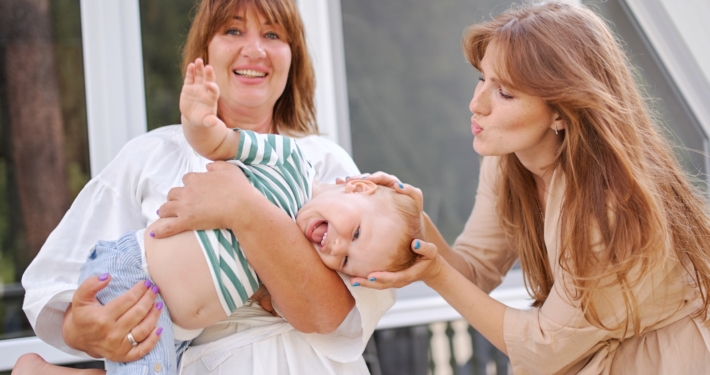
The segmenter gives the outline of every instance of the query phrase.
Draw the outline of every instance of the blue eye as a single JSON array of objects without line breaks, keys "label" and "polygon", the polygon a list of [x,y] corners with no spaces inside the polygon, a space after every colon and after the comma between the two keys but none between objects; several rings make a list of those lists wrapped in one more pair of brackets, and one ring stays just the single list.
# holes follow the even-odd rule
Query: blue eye
[{"label": "blue eye", "polygon": [[225,33],[225,34],[232,35],[241,35],[241,31],[231,28],[233,29],[228,29]]},{"label": "blue eye", "polygon": [[353,241],[359,238],[360,232],[360,228],[358,227],[353,236]]},{"label": "blue eye", "polygon": [[277,33],[271,32],[267,32],[269,33],[266,33],[265,37],[269,39],[275,39],[273,40],[280,39],[280,38]]}]

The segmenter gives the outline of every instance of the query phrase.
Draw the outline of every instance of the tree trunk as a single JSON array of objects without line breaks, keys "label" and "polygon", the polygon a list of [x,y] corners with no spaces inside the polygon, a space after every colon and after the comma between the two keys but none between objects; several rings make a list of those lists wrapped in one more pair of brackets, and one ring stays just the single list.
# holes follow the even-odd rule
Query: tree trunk
[{"label": "tree trunk", "polygon": [[[26,252],[18,260],[23,263],[34,258],[51,231],[56,227],[67,209],[68,202],[61,108],[56,71],[49,4],[49,0],[0,0],[0,20],[4,25],[5,55],[4,70],[8,105],[12,150],[10,154],[15,171],[23,226],[26,236]],[[24,269],[23,264],[18,264],[19,268]]]}]

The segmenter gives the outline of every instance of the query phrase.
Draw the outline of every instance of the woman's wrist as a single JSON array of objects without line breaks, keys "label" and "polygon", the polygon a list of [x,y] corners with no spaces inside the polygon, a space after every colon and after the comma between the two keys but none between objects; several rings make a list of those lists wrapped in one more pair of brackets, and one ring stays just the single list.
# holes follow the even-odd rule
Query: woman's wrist
[{"label": "woman's wrist", "polygon": [[422,281],[428,286],[434,289],[444,278],[448,268],[452,268],[441,255],[437,255],[436,258],[431,261],[428,272],[425,273]]}]

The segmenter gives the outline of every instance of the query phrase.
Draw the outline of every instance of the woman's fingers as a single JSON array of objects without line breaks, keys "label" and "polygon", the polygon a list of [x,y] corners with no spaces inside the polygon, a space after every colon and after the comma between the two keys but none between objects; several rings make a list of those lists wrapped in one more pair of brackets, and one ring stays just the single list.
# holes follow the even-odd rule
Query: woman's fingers
[{"label": "woman's fingers", "polygon": [[[131,331],[150,315],[149,314],[154,307],[154,302],[160,289],[156,286],[152,284],[149,288],[145,289],[139,299],[133,302],[126,293],[110,302],[106,307],[114,309],[125,309],[125,307],[129,307],[119,318],[116,323],[118,327],[123,328],[126,332]],[[133,287],[129,292],[135,288],[146,287],[148,283],[140,283]],[[118,300],[122,305],[110,305]],[[126,298],[119,301],[122,297]],[[142,336],[145,336],[144,331]]]},{"label": "woman's fingers", "polygon": [[206,165],[208,171],[218,171],[227,170],[227,171],[231,170],[233,171],[238,168],[236,165],[229,163],[225,161],[216,161]]},{"label": "woman's fingers", "polygon": [[422,259],[433,260],[437,257],[438,253],[437,247],[432,243],[426,242],[418,239],[412,240],[411,248],[414,252],[420,255]]},{"label": "woman's fingers", "polygon": [[[136,284],[127,291],[110,302],[105,305],[107,311],[111,313],[114,321],[117,321],[143,299],[146,294],[150,294],[153,285],[149,280],[145,280]],[[129,328],[131,328],[137,324],[144,317],[140,317],[140,319],[135,320]],[[155,295],[153,292],[153,299]]]},{"label": "woman's fingers", "polygon": [[353,180],[365,179],[379,185],[389,187],[400,193],[402,193],[409,196],[416,201],[421,211],[423,208],[423,195],[420,189],[417,188],[408,184],[403,183],[394,175],[379,171],[372,174],[367,173],[356,176],[349,176],[343,179],[337,179],[336,183],[341,184]]},{"label": "woman's fingers", "polygon": [[[62,324],[62,334],[67,344],[74,348],[85,352],[95,357],[103,357],[116,362],[125,362],[128,353],[132,346],[125,344],[127,334],[149,315],[144,305],[149,309],[156,294],[144,283],[138,283],[128,291],[104,306],[95,298],[96,291],[101,289],[105,285],[97,285],[94,278],[90,278],[79,286],[72,300],[72,304],[65,314],[64,320]],[[97,280],[107,283],[110,278],[102,274]]]},{"label": "woman's fingers", "polygon": [[165,219],[161,219],[161,223],[157,223],[151,227],[150,236],[158,239],[172,236],[192,229],[187,221],[178,217],[169,217],[167,215]]},{"label": "woman's fingers", "polygon": [[153,305],[149,312],[141,322],[130,330],[134,338],[137,342],[141,342],[147,339],[150,334],[156,331],[160,327],[157,327],[158,319],[163,308],[165,308],[163,302],[158,302],[153,304]]},{"label": "woman's fingers", "polygon": [[133,338],[138,342],[138,346],[132,346],[126,337],[126,339],[122,346],[127,344],[130,348],[123,362],[128,362],[137,360],[144,357],[146,355],[154,348],[160,338],[160,334],[162,334],[162,328],[155,328],[143,341],[138,341],[138,339],[135,339],[135,333]]},{"label": "woman's fingers", "polygon": [[[111,274],[106,273],[97,277],[90,277],[80,284],[74,294],[72,301],[72,306],[80,308],[84,306],[99,304],[96,298],[96,294],[107,286],[111,279]],[[120,316],[120,312],[115,316]]]},{"label": "woman's fingers", "polygon": [[351,285],[367,287],[377,289],[400,288],[419,280],[424,280],[433,274],[437,272],[437,266],[438,254],[436,246],[433,244],[419,240],[414,240],[411,245],[412,250],[421,257],[409,268],[398,272],[373,272],[366,278],[355,277],[351,278]]}]

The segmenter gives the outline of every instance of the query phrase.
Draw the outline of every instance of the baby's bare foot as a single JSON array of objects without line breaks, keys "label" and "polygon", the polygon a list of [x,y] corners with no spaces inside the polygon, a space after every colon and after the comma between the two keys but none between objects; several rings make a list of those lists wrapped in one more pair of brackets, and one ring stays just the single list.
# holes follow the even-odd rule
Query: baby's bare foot
[{"label": "baby's bare foot", "polygon": [[105,374],[105,370],[93,369],[86,369],[86,370],[63,367],[58,366],[47,363],[42,357],[34,353],[29,353],[21,356],[17,361],[10,375],[35,375],[39,374],[54,375],[71,375],[75,374],[88,375],[101,375]]}]

